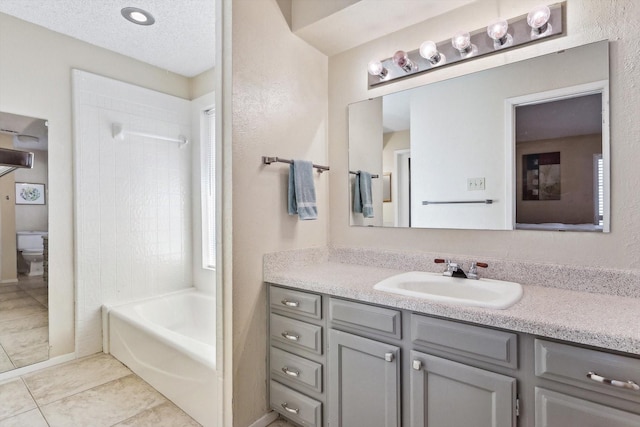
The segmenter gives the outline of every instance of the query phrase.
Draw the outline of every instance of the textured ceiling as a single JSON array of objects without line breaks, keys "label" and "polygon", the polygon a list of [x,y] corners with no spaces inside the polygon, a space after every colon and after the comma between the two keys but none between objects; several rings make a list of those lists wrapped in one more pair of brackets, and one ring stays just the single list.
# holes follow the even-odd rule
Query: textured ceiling
[{"label": "textured ceiling", "polygon": [[[15,0],[0,0],[0,12],[4,13],[78,39],[139,60],[187,77],[192,77],[213,67],[215,59],[215,0]],[[154,16],[156,23],[151,26],[143,26],[132,24],[121,16],[120,10],[125,7],[137,7],[147,10]]]}]

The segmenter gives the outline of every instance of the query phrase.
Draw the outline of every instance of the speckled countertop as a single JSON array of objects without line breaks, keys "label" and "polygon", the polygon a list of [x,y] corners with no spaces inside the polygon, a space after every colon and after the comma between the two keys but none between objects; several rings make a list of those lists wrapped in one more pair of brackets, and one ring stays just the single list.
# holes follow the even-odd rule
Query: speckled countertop
[{"label": "speckled countertop", "polygon": [[490,326],[640,355],[640,298],[589,292],[564,288],[523,284],[524,294],[520,301],[505,310],[488,309],[440,303],[374,290],[373,285],[382,279],[410,270],[406,268],[390,268],[348,263],[349,257],[342,251],[339,262],[325,249],[293,251],[265,256],[264,281],[298,289],[393,307]]}]

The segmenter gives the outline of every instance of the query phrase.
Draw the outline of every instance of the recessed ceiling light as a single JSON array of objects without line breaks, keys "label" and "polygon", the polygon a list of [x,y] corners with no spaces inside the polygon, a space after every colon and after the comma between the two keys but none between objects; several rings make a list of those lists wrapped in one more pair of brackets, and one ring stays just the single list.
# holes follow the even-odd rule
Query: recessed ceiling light
[{"label": "recessed ceiling light", "polygon": [[137,8],[133,7],[126,7],[121,10],[122,16],[129,21],[139,25],[151,25],[155,23],[154,17],[148,12],[142,9]]}]

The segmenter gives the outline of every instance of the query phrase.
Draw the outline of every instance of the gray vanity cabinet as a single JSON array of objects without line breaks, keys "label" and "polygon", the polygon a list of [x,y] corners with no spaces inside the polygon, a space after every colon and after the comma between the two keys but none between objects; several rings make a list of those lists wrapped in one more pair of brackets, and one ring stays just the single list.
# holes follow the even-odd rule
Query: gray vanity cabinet
[{"label": "gray vanity cabinet", "polygon": [[307,427],[640,427],[640,357],[546,339],[526,334],[445,319],[399,309],[270,285],[269,391],[271,407],[298,425]]},{"label": "gray vanity cabinet", "polygon": [[400,351],[399,347],[387,344],[340,331],[329,329],[330,352],[328,357],[329,383],[329,422],[332,427],[400,427],[400,370],[399,361]]},{"label": "gray vanity cabinet", "polygon": [[411,351],[410,388],[411,392],[410,403],[410,426],[415,427],[448,427],[465,426],[510,427],[516,425],[516,379],[506,376],[416,351]]},{"label": "gray vanity cabinet", "polygon": [[640,361],[636,358],[539,339],[535,339],[535,374],[541,380],[535,390],[535,427],[562,427],[569,426],[592,427],[640,427]]}]

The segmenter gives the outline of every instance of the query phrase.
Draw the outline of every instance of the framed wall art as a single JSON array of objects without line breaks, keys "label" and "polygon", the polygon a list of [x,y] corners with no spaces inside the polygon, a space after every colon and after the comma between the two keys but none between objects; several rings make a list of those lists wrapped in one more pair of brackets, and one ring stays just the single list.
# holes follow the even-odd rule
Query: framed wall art
[{"label": "framed wall art", "polygon": [[15,183],[15,203],[19,205],[21,204],[26,205],[46,205],[45,194],[45,184],[33,183]]}]

